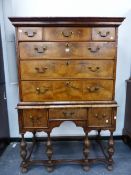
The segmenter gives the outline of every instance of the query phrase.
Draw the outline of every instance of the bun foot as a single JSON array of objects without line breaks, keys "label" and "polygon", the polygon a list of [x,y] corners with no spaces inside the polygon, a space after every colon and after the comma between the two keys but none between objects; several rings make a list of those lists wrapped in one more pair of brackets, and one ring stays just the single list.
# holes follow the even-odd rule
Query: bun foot
[{"label": "bun foot", "polygon": [[112,165],[108,165],[107,167],[108,171],[112,171],[113,170],[113,166]]},{"label": "bun foot", "polygon": [[21,170],[22,173],[25,173],[29,170],[25,167],[22,167]]},{"label": "bun foot", "polygon": [[83,168],[83,170],[87,172],[88,170],[89,172],[90,167],[88,165],[84,165]]},{"label": "bun foot", "polygon": [[53,172],[54,168],[52,166],[48,166],[47,169],[48,172]]}]

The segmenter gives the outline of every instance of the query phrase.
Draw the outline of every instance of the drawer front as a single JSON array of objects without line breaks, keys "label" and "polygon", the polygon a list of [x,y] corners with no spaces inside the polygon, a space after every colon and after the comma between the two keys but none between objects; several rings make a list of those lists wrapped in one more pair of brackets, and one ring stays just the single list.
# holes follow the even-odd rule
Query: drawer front
[{"label": "drawer front", "polygon": [[46,109],[25,109],[27,110],[23,110],[23,124],[24,128],[44,128],[48,127],[48,114]]},{"label": "drawer front", "polygon": [[63,121],[63,119],[68,120],[68,119],[73,120],[87,120],[87,109],[81,109],[69,108],[71,109],[65,108],[67,109],[50,109],[49,112],[49,119],[60,119],[58,120],[62,119]]},{"label": "drawer front", "polygon": [[43,30],[43,36],[45,41],[86,41],[91,40],[91,28],[84,28],[74,27],[76,28],[72,27],[45,27]]},{"label": "drawer front", "polygon": [[55,80],[51,81],[23,81],[21,82],[22,90],[22,97],[23,101],[58,101],[77,100],[112,100],[113,90],[113,80],[60,80]]},{"label": "drawer front", "polygon": [[111,126],[112,122],[111,120],[112,116],[112,108],[104,108],[98,107],[100,108],[89,108],[88,115],[88,126],[93,127],[102,127]]},{"label": "drawer front", "polygon": [[29,59],[44,58],[44,59],[48,58],[52,59],[56,59],[61,58],[59,59],[68,58],[82,58],[87,58],[92,59],[90,58],[97,59],[114,59],[115,57],[115,43],[113,42],[67,42],[29,42],[24,42],[20,43],[20,58],[23,59]]},{"label": "drawer front", "polygon": [[115,40],[115,28],[107,27],[109,28],[105,27],[95,27],[97,28],[93,28],[92,31],[92,40],[96,40],[95,41],[97,40],[100,41],[98,40],[103,41],[111,41]]},{"label": "drawer front", "polygon": [[26,41],[31,40],[31,41],[36,40],[42,40],[42,28],[40,27],[19,27],[18,30],[18,40],[22,41]]},{"label": "drawer front", "polygon": [[114,84],[113,80],[101,80],[97,79],[95,80],[90,80],[84,81],[83,86],[83,88],[84,100],[88,99],[87,100],[112,100],[113,98],[113,84]]},{"label": "drawer front", "polygon": [[42,80],[48,78],[64,78],[62,77],[69,78],[95,78],[100,77],[100,78],[104,77],[109,78],[113,78],[113,74],[114,62],[113,60],[43,60],[36,60],[38,61],[33,60],[29,61],[30,60],[23,60],[20,62],[21,78],[23,80]]}]

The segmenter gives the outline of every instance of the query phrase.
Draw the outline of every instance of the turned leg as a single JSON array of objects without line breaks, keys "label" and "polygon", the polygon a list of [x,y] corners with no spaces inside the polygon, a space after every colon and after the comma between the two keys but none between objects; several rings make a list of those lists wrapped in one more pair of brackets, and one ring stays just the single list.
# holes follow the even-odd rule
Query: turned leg
[{"label": "turned leg", "polygon": [[20,154],[22,159],[21,168],[21,172],[23,173],[27,172],[27,165],[26,161],[27,153],[27,144],[24,138],[24,134],[21,134],[22,137],[20,145]]},{"label": "turned leg", "polygon": [[89,169],[89,162],[88,158],[90,143],[88,138],[88,134],[87,131],[85,137],[84,142],[84,146],[83,150],[84,158],[84,164],[83,169],[86,171],[90,170]]},{"label": "turned leg", "polygon": [[35,141],[36,143],[36,132],[34,130],[33,135],[33,140],[32,138],[34,144]]},{"label": "turned leg", "polygon": [[99,141],[101,136],[100,135],[101,129],[98,130],[97,140]]},{"label": "turned leg", "polygon": [[48,164],[47,168],[48,172],[52,172],[53,170],[53,164],[51,158],[52,160],[52,157],[53,151],[51,142],[50,133],[46,133],[48,134],[47,146],[46,153],[48,157]]},{"label": "turned leg", "polygon": [[108,164],[107,168],[110,172],[113,168],[113,161],[112,157],[114,153],[114,144],[113,135],[113,131],[112,133],[111,131],[110,136],[108,143],[108,156],[109,154],[108,159]]}]

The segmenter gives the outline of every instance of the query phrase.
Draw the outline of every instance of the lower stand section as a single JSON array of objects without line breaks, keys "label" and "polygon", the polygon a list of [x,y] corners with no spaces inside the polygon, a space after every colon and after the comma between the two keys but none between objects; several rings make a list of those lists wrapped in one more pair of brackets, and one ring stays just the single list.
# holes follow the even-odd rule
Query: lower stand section
[{"label": "lower stand section", "polygon": [[27,144],[24,138],[24,134],[21,134],[22,137],[20,145],[20,154],[22,159],[21,166],[21,171],[22,173],[26,173],[28,169],[29,166],[35,164],[41,164],[46,166],[48,172],[52,172],[54,170],[54,166],[61,163],[72,163],[79,164],[83,165],[83,169],[86,171],[89,171],[90,165],[99,162],[104,163],[107,165],[107,169],[110,170],[112,170],[113,165],[113,161],[112,157],[114,153],[114,145],[113,136],[113,132],[110,132],[110,138],[109,138],[107,151],[106,153],[102,145],[101,140],[100,131],[102,130],[98,130],[98,134],[96,140],[101,149],[104,156],[104,157],[97,158],[91,159],[89,158],[90,142],[88,136],[88,132],[85,133],[83,151],[84,159],[75,160],[67,159],[56,160],[52,160],[53,150],[51,141],[50,132],[47,133],[48,137],[46,147],[46,152],[48,159],[46,160],[31,160],[31,156],[36,142],[36,137],[35,133],[33,133],[33,137],[32,141],[33,141],[32,147],[29,153],[27,151]]}]

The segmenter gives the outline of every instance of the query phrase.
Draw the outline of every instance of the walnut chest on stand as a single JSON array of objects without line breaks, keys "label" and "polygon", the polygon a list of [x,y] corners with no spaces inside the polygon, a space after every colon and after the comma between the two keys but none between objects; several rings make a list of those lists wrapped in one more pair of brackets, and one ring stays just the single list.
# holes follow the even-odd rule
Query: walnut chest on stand
[{"label": "walnut chest on stand", "polygon": [[[30,17],[26,18],[22,17],[9,17],[10,20],[16,29],[16,46],[18,63],[19,89],[20,101],[17,107],[18,110],[19,126],[20,133],[22,137],[20,146],[21,150],[20,152],[22,160],[21,166],[22,172],[26,172],[30,164],[41,163],[46,166],[48,171],[52,171],[55,165],[61,162],[76,162],[83,165],[84,170],[88,170],[91,164],[95,162],[104,162],[109,170],[112,170],[114,148],[113,133],[116,128],[116,116],[117,104],[114,99],[115,91],[116,68],[117,54],[117,35],[118,27],[125,18],[95,17]],[[85,133],[83,151],[83,157],[78,160],[52,160],[53,150],[50,134],[53,128],[58,127],[63,121],[72,121],[78,126],[82,127]],[[97,139],[101,148],[100,137],[101,130],[110,130],[110,135],[107,147],[107,152],[102,151],[104,154],[103,158],[97,157],[93,159],[89,158],[90,144],[88,137],[88,133],[93,130],[98,131]],[[36,140],[36,133],[41,131],[47,132],[47,145],[46,152],[48,159],[46,160],[32,160],[31,156]],[[30,154],[27,150],[27,144],[23,135],[28,131],[33,133],[33,145]]]}]

